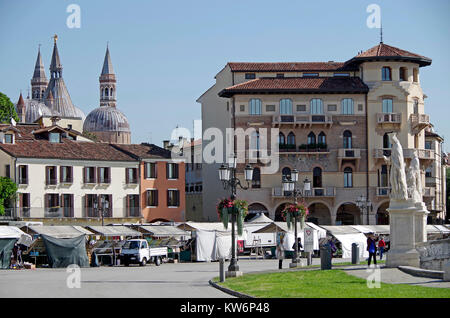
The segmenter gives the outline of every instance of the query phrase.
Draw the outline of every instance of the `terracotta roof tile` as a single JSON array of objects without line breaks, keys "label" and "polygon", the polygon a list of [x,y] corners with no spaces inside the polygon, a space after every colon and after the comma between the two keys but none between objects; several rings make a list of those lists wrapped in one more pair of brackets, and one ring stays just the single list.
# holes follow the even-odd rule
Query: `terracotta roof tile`
[{"label": "terracotta roof tile", "polygon": [[354,93],[364,93],[368,91],[368,88],[359,77],[316,77],[312,78],[306,77],[289,77],[285,78],[260,78],[236,85],[226,88],[219,93],[219,96],[224,97],[229,97],[235,94],[271,93],[343,93],[347,92]]},{"label": "terracotta roof tile", "polygon": [[148,144],[144,143],[142,144],[114,144],[113,147],[130,155],[140,159],[171,159],[171,151],[165,149],[160,147],[153,144]]},{"label": "terracotta roof tile", "polygon": [[228,64],[233,72],[291,72],[314,71],[335,71],[352,70],[342,62],[271,62],[229,62]]}]

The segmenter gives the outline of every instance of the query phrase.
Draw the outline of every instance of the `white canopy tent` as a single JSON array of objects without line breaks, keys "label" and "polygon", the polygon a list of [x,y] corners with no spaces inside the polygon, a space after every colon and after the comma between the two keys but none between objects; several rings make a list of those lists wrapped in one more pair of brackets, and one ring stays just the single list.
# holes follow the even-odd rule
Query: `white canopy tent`
[{"label": "white canopy tent", "polygon": [[360,257],[365,258],[369,256],[367,249],[367,239],[365,235],[361,231],[356,229],[351,226],[321,226],[341,243],[342,247],[342,258],[351,258],[352,243],[355,243],[359,245]]},{"label": "white canopy tent", "polygon": [[17,227],[13,226],[0,226],[0,238],[16,238],[17,240],[17,244],[21,244],[26,246],[30,246],[32,242],[32,236],[24,232]]},{"label": "white canopy tent", "polygon": [[[231,256],[231,223],[228,224],[228,228],[226,230],[222,222],[186,222],[186,223],[178,225],[178,228],[183,230],[192,232],[192,237],[196,237],[196,261],[215,261],[221,258],[229,259]],[[237,236],[237,228],[236,231],[236,240],[246,240],[247,234],[244,227],[243,236]]]}]

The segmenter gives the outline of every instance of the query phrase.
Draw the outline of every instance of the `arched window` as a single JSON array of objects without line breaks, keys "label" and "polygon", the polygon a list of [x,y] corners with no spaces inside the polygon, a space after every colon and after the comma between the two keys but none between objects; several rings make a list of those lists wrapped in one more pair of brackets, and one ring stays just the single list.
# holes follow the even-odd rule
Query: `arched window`
[{"label": "arched window", "polygon": [[282,174],[283,178],[288,178],[288,180],[291,176],[291,169],[288,167],[286,167],[282,169]]},{"label": "arched window", "polygon": [[313,170],[313,188],[321,188],[322,186],[322,169],[319,167],[315,167]]},{"label": "arched window", "polygon": [[310,101],[310,113],[313,114],[323,114],[323,103],[321,99],[319,99],[315,98]]},{"label": "arched window", "polygon": [[389,67],[383,67],[382,70],[382,81],[391,81],[392,79],[391,72],[391,68]]},{"label": "arched window", "polygon": [[113,94],[114,88],[111,88],[110,91],[110,96],[112,97],[115,95]]},{"label": "arched window", "polygon": [[417,98],[415,99],[414,100],[414,108],[413,110],[414,114],[418,114],[419,112],[419,102]]},{"label": "arched window", "polygon": [[346,149],[351,149],[352,147],[352,135],[351,131],[347,130],[343,132],[343,147]]},{"label": "arched window", "polygon": [[109,92],[108,88],[105,88],[105,97],[108,97]]},{"label": "arched window", "polygon": [[316,144],[316,137],[314,133],[312,132],[311,131],[308,135],[308,145],[312,145]]},{"label": "arched window", "polygon": [[249,103],[249,107],[250,115],[261,115],[262,113],[262,103],[260,99],[250,99]]},{"label": "arched window", "polygon": [[290,132],[287,137],[287,144],[290,145],[295,145],[295,134],[292,132]]},{"label": "arched window", "polygon": [[286,142],[285,136],[281,131],[279,134],[279,140],[278,140],[280,145],[284,145]]},{"label": "arched window", "polygon": [[256,167],[256,168],[253,169],[252,186],[252,188],[260,188],[261,186],[261,180],[260,169]]},{"label": "arched window", "polygon": [[353,187],[352,172],[352,168],[348,167],[347,166],[344,170],[344,186],[345,188],[349,188]]},{"label": "arched window", "polygon": [[393,113],[393,102],[392,98],[383,98],[382,103],[382,112],[385,113]]},{"label": "arched window", "polygon": [[342,114],[349,115],[350,115],[354,114],[354,106],[353,99],[349,98],[344,98],[341,102],[341,108]]},{"label": "arched window", "polygon": [[318,144],[324,144],[325,146],[326,142],[326,136],[324,132],[323,131],[319,133],[318,138]]},{"label": "arched window", "polygon": [[399,80],[402,81],[406,81],[408,80],[407,69],[406,67],[400,67],[399,72]]},{"label": "arched window", "polygon": [[280,114],[283,115],[292,115],[293,113],[292,100],[290,99],[281,99],[280,102]]}]

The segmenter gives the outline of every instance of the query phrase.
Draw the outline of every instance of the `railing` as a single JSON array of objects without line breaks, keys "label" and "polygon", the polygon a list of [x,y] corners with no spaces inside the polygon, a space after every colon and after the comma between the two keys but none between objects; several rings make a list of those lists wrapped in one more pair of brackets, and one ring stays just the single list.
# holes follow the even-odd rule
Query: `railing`
[{"label": "railing", "polygon": [[[50,208],[38,207],[23,207],[21,208],[6,208],[5,213],[0,219],[30,218],[36,219],[45,218],[95,218],[100,219],[101,217],[100,211],[93,208],[78,207],[74,208],[70,207],[54,207]],[[114,207],[113,210],[109,209],[109,211],[105,213],[103,217],[108,218],[112,217],[117,218],[141,217],[141,209],[138,207],[124,208],[126,207]]]},{"label": "railing", "polygon": [[28,185],[28,178],[19,178],[18,182],[20,182],[17,184],[22,185]]},{"label": "railing", "polygon": [[378,113],[377,116],[377,123],[382,124],[388,123],[395,124],[401,124],[401,113]]},{"label": "railing", "polygon": [[290,115],[274,115],[272,118],[272,123],[275,124],[332,124],[332,116],[330,115],[324,115],[320,114],[316,115],[311,114],[307,115],[296,115],[298,116]]},{"label": "railing", "polygon": [[361,158],[360,149],[354,148],[350,149],[346,149],[342,148],[338,150],[338,158]]},{"label": "railing", "polygon": [[68,178],[61,180],[60,183],[65,184],[73,184],[73,178]]},{"label": "railing", "polygon": [[44,212],[44,217],[47,218],[55,218],[70,217],[74,217],[73,208],[67,207],[53,207],[51,208],[46,208]]},{"label": "railing", "polygon": [[[408,159],[412,159],[414,155],[414,151],[418,151],[418,158],[421,159],[427,159],[434,160],[435,158],[435,151],[430,149],[403,149],[403,154],[404,158]],[[378,149],[374,149],[374,158],[378,158],[379,159],[383,158],[383,155],[387,157],[391,155],[391,149],[389,148],[380,148]]]},{"label": "railing", "polygon": [[388,187],[377,187],[376,194],[378,196],[388,196],[390,193],[390,189],[392,188]]},{"label": "railing", "polygon": [[128,207],[127,210],[127,216],[132,217],[140,217],[141,215],[141,211],[139,207]]},{"label": "railing", "polygon": [[[335,187],[326,187],[320,188],[316,187],[318,188],[313,188],[309,191],[305,191],[304,196],[307,197],[334,197],[336,194]],[[280,187],[275,187],[273,188],[272,189],[272,196],[275,197],[287,197],[291,195],[290,192],[285,191]]]},{"label": "railing", "polygon": [[53,178],[51,179],[47,179],[46,181],[46,185],[57,185],[58,181],[58,180]]},{"label": "railing", "polygon": [[127,182],[127,184],[137,184],[138,183],[138,179],[136,178],[132,178],[134,179],[129,179]]}]

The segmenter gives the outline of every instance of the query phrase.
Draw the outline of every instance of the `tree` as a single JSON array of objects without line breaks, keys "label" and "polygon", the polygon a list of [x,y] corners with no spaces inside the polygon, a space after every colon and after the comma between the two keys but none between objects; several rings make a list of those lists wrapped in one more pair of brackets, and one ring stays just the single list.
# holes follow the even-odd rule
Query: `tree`
[{"label": "tree", "polygon": [[19,122],[19,118],[15,109],[14,104],[13,104],[8,96],[0,92],[0,123],[10,123],[10,119],[12,118],[17,122]]},{"label": "tree", "polygon": [[18,188],[17,186],[10,178],[6,177],[0,177],[0,215],[4,215],[5,213],[5,205],[9,206],[10,201],[15,199],[16,197],[16,193]]}]

